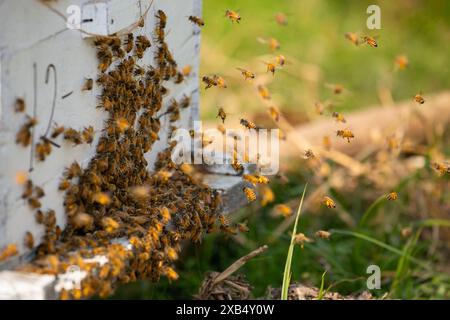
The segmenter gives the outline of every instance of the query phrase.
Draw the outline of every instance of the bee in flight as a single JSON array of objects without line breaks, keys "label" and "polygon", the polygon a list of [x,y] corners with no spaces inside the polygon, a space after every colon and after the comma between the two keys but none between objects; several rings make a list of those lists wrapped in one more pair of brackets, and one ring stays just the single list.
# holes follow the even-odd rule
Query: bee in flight
[{"label": "bee in flight", "polygon": [[216,118],[219,117],[221,118],[222,122],[223,123],[224,123],[227,116],[227,114],[223,108],[221,106],[218,111],[218,113],[216,117]]},{"label": "bee in flight", "polygon": [[225,18],[226,17],[231,20],[232,23],[236,22],[239,23],[241,19],[241,17],[239,13],[235,11],[231,10],[226,10],[225,14]]},{"label": "bee in flight", "polygon": [[239,70],[244,78],[244,80],[250,80],[255,78],[255,74],[248,70],[241,68],[239,68],[239,67],[235,69]]},{"label": "bee in flight", "polygon": [[336,119],[337,123],[338,122],[346,123],[346,120],[342,114],[338,112],[333,112],[332,117]]},{"label": "bee in flight", "polygon": [[425,102],[425,100],[421,93],[417,94],[414,97],[415,102],[417,102],[419,104],[424,104]]},{"label": "bee in flight", "polygon": [[256,194],[254,190],[248,187],[245,187],[244,186],[243,191],[246,197],[249,202],[252,202],[256,200]]},{"label": "bee in flight", "polygon": [[210,87],[216,86],[224,88],[227,88],[227,86],[224,79],[221,77],[217,75],[212,75],[214,76],[203,76],[202,81],[206,84],[205,89],[212,88]]},{"label": "bee in flight", "polygon": [[359,39],[357,34],[353,32],[348,32],[346,33],[345,34],[345,38],[351,42],[355,45],[359,45]]},{"label": "bee in flight", "polygon": [[252,122],[245,119],[241,119],[240,122],[241,125],[250,130],[251,129],[255,129],[257,128],[255,124]]},{"label": "bee in flight", "polygon": [[266,67],[266,72],[271,72],[274,77],[275,70],[276,72],[276,68],[275,64],[268,62],[263,62],[266,64],[267,68]]},{"label": "bee in flight", "polygon": [[409,64],[409,62],[408,57],[405,55],[398,55],[395,60],[395,68],[399,70],[403,70],[407,68]]},{"label": "bee in flight", "polygon": [[350,143],[350,139],[353,138],[354,138],[354,136],[353,132],[349,129],[344,129],[342,130],[338,130],[337,132],[337,136],[339,136],[345,139],[347,139],[348,143]]},{"label": "bee in flight", "polygon": [[269,114],[274,121],[277,122],[278,122],[280,117],[280,113],[278,109],[274,106],[270,106],[268,109]]},{"label": "bee in flight", "polygon": [[398,199],[398,195],[397,192],[390,192],[387,196],[386,198],[391,201],[394,201]]},{"label": "bee in flight", "polygon": [[363,37],[362,38],[362,42],[365,43],[374,48],[378,47],[378,43],[377,42],[373,37],[365,36]]},{"label": "bee in flight", "polygon": [[336,204],[335,204],[334,200],[327,196],[324,196],[322,200],[322,203],[329,208],[336,208]]},{"label": "bee in flight", "polygon": [[275,20],[278,25],[285,26],[288,24],[288,20],[285,14],[281,12],[279,12],[275,14]]},{"label": "bee in flight", "polygon": [[275,57],[275,62],[276,60],[277,65],[282,67],[283,66],[286,64],[286,59],[284,55],[283,55],[280,54]]},{"label": "bee in flight", "polygon": [[188,20],[200,27],[203,27],[205,24],[203,19],[199,17],[195,16],[192,16],[192,15],[188,17]]},{"label": "bee in flight", "polygon": [[260,95],[262,99],[269,100],[271,99],[271,96],[269,91],[266,87],[262,85],[258,85],[257,89],[259,94]]}]

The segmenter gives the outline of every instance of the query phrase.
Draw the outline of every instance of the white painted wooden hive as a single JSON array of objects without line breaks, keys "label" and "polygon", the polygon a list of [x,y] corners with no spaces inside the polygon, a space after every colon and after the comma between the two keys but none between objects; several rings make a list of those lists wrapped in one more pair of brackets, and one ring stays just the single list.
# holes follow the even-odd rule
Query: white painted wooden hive
[{"label": "white painted wooden hive", "polygon": [[[16,244],[21,258],[31,251],[24,246],[24,235],[28,231],[33,234],[36,247],[44,232],[43,227],[35,222],[31,209],[21,197],[23,187],[15,182],[18,173],[26,172],[36,185],[42,186],[46,194],[42,201],[42,209],[55,209],[57,224],[63,228],[66,220],[63,205],[63,193],[58,190],[58,184],[65,167],[76,161],[83,167],[95,153],[95,146],[105,119],[105,112],[95,107],[98,103],[99,89],[95,84],[98,62],[92,36],[87,33],[68,29],[63,14],[67,16],[74,12],[68,7],[74,5],[81,9],[81,29],[90,33],[106,35],[118,32],[137,22],[152,5],[145,17],[145,26],[132,32],[146,34],[150,39],[156,22],[155,13],[158,9],[164,10],[168,15],[166,40],[179,67],[192,65],[192,73],[181,85],[169,86],[170,94],[163,100],[166,106],[172,98],[179,99],[184,95],[191,96],[191,106],[182,111],[180,120],[176,123],[179,127],[190,128],[194,119],[198,118],[198,73],[200,35],[199,28],[187,20],[188,15],[201,16],[201,0],[103,0],[99,1],[77,0],[48,1],[51,8],[38,1],[18,0],[14,1],[0,1],[0,189],[0,250],[9,244]],[[54,148],[45,161],[41,162],[35,159],[34,145],[47,130],[56,124],[80,130],[88,126],[93,126],[96,133],[93,145],[83,144],[75,146],[61,140],[61,148]],[[15,143],[16,134],[26,120],[26,115],[37,118],[38,122],[34,129],[31,146],[24,147]],[[159,139],[146,156],[150,171],[157,154],[168,145],[167,129],[169,124],[162,118]],[[17,98],[24,98],[26,109],[24,113],[14,113],[14,105]],[[153,50],[148,50],[141,61],[141,65],[153,65]],[[90,91],[81,91],[87,78],[94,79],[94,88]],[[0,265],[0,269],[17,262],[15,258]]]}]

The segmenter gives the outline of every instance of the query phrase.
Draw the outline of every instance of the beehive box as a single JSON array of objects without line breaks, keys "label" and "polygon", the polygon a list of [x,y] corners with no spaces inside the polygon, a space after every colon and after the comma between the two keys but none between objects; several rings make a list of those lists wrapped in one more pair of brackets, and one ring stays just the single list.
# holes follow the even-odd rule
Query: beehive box
[{"label": "beehive box", "polygon": [[[168,15],[166,41],[180,67],[192,65],[192,73],[181,85],[169,86],[170,94],[165,98],[162,113],[171,99],[179,99],[184,95],[191,96],[191,106],[182,111],[178,126],[188,128],[198,116],[198,66],[200,34],[198,27],[188,21],[188,15],[201,16],[201,0],[106,0],[102,1],[72,0],[46,1],[47,5],[39,1],[19,0],[15,1],[0,1],[0,138],[0,249],[11,243],[16,244],[22,258],[31,251],[24,246],[24,234],[29,231],[33,234],[37,247],[44,232],[43,227],[35,222],[32,211],[25,200],[21,198],[23,187],[16,182],[18,175],[26,174],[36,184],[44,189],[45,197],[41,199],[43,210],[52,209],[56,211],[57,224],[63,229],[66,222],[62,192],[58,190],[58,185],[65,167],[76,161],[82,166],[87,164],[95,152],[95,147],[106,117],[105,112],[97,108],[100,90],[96,84],[98,60],[93,42],[95,38],[93,34],[108,35],[132,28],[143,16],[145,20],[144,27],[133,30],[136,35],[144,34],[151,38],[156,23],[155,12],[160,8]],[[47,136],[55,125],[71,127],[77,130],[92,126],[96,134],[93,143],[74,146],[59,139],[60,148],[54,147],[45,161],[37,161],[35,146],[41,136]],[[150,152],[145,155],[151,171],[156,156],[168,143],[168,123],[162,117],[159,138]],[[39,123],[32,129],[32,143],[26,148],[15,143],[17,132],[26,121],[27,115],[36,118]],[[24,113],[16,113],[13,108],[18,98],[24,99],[26,107]],[[153,65],[153,54],[151,48],[139,62],[143,65]],[[80,27],[84,32],[71,29],[78,10],[80,14]],[[94,79],[94,88],[90,91],[81,89],[87,79]],[[9,264],[2,263],[0,267],[5,269]],[[70,15],[72,25],[67,24]]]}]

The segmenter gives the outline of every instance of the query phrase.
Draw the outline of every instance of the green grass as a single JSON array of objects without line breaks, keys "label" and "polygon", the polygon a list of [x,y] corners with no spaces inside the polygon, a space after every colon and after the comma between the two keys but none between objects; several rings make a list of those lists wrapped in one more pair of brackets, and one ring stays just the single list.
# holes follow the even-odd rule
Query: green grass
[{"label": "green grass", "polygon": [[297,228],[300,215],[307,187],[307,183],[304,189],[302,195],[299,206],[297,211],[290,242],[284,270],[281,294],[281,300],[288,300],[288,294],[292,273],[291,275],[292,260],[295,244],[295,237],[297,233]]}]

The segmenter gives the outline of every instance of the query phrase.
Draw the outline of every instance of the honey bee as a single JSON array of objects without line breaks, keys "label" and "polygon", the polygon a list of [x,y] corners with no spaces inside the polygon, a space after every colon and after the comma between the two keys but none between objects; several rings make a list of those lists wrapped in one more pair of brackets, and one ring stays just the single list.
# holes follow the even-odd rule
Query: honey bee
[{"label": "honey bee", "polygon": [[276,64],[281,67],[285,65],[286,63],[286,59],[284,55],[283,55],[280,54],[275,57]]},{"label": "honey bee", "polygon": [[278,204],[273,208],[272,215],[276,217],[277,216],[282,216],[285,218],[286,218],[292,215],[293,211],[292,208],[284,204]]},{"label": "honey bee", "polygon": [[203,27],[205,24],[203,19],[199,17],[195,16],[192,16],[192,15],[188,17],[188,20],[195,24],[196,25],[200,27]]},{"label": "honey bee", "polygon": [[225,15],[225,17],[229,18],[232,23],[236,22],[239,23],[241,19],[241,17],[239,13],[235,11],[230,10],[226,10]]},{"label": "honey bee", "polygon": [[26,232],[25,235],[24,242],[25,246],[29,249],[33,249],[34,245],[34,239],[33,235],[29,232]]},{"label": "honey bee", "polygon": [[270,50],[272,51],[276,51],[276,50],[280,49],[280,44],[278,40],[274,38],[270,38],[266,39],[262,38],[257,38],[257,39],[260,43],[268,45]]},{"label": "honey bee", "polygon": [[4,261],[9,258],[18,254],[17,245],[15,244],[7,244],[4,249],[0,251],[0,262],[3,261]]},{"label": "honey bee", "polygon": [[23,192],[21,196],[22,199],[26,199],[32,196],[33,190],[33,184],[32,180],[28,179],[25,183]]},{"label": "honey bee", "polygon": [[81,213],[78,213],[73,217],[71,221],[71,225],[76,229],[85,230],[87,231],[93,229],[94,225],[94,218],[90,215],[89,214],[80,212]]},{"label": "honey bee", "polygon": [[55,127],[54,127],[52,132],[51,135],[51,139],[55,139],[65,131],[65,128],[62,126],[57,126]]},{"label": "honey bee", "polygon": [[386,197],[388,200],[393,201],[397,200],[398,199],[398,195],[397,192],[390,192]]},{"label": "honey bee", "polygon": [[82,88],[82,91],[88,91],[92,90],[93,86],[93,79],[89,78],[88,80],[87,78]]},{"label": "honey bee", "polygon": [[259,183],[259,180],[257,176],[252,175],[248,174],[244,174],[242,177],[243,180],[247,181],[255,186]]},{"label": "honey bee", "polygon": [[346,123],[346,119],[345,118],[341,113],[337,112],[333,112],[332,115],[332,117],[336,119],[337,123],[338,122]]},{"label": "honey bee", "polygon": [[120,132],[123,133],[130,128],[130,124],[129,124],[128,120],[122,117],[118,117],[120,118],[116,119],[116,125]]},{"label": "honey bee", "polygon": [[433,161],[432,166],[435,170],[439,172],[440,175],[443,175],[447,173],[450,173],[450,164],[443,162],[434,162]]},{"label": "honey bee", "polygon": [[79,132],[74,129],[70,128],[66,128],[64,132],[64,139],[70,141],[74,144],[77,145],[82,143],[82,137]]},{"label": "honey bee", "polygon": [[170,281],[174,281],[178,279],[179,277],[179,276],[175,271],[174,269],[170,267],[166,267],[164,271],[164,273],[169,280]]},{"label": "honey bee", "polygon": [[329,208],[336,208],[336,204],[335,204],[334,200],[327,196],[324,196],[322,200],[322,203]]},{"label": "honey bee", "polygon": [[219,76],[215,75],[211,77],[209,76],[204,76],[203,75],[202,80],[205,84],[206,85],[205,88],[206,89],[210,88],[214,86],[218,86],[223,88],[227,88],[227,86],[223,78]]},{"label": "honey bee", "polygon": [[239,68],[239,67],[235,69],[239,70],[244,78],[244,80],[250,80],[255,78],[255,74],[248,70],[241,68]]},{"label": "honey bee", "polygon": [[256,125],[252,122],[245,119],[240,119],[240,124],[245,127],[245,128],[250,130],[251,129],[257,129]]},{"label": "honey bee", "polygon": [[103,192],[98,192],[93,195],[93,201],[100,204],[105,206],[110,204],[111,203],[111,199],[109,195]]},{"label": "honey bee", "polygon": [[128,33],[127,36],[126,40],[124,42],[125,50],[128,54],[129,53],[132,51],[134,44],[134,37],[133,33]]},{"label": "honey bee", "polygon": [[15,103],[15,107],[14,110],[16,113],[23,112],[24,112],[26,108],[24,99],[20,98],[17,98]]},{"label": "honey bee", "polygon": [[374,48],[378,47],[378,43],[376,41],[373,37],[365,36],[363,37],[362,38],[362,42],[365,43]]},{"label": "honey bee", "polygon": [[349,32],[345,33],[345,38],[355,45],[359,45],[359,39],[357,34],[353,32]]},{"label": "honey bee", "polygon": [[325,109],[324,105],[320,101],[316,101],[314,104],[315,108],[315,112],[320,115],[322,115],[323,114]]},{"label": "honey bee", "polygon": [[252,202],[256,200],[256,194],[254,190],[248,187],[244,187],[243,190],[244,193],[248,201],[248,202]]},{"label": "honey bee", "polygon": [[321,230],[320,230],[315,233],[315,236],[320,238],[323,239],[329,239],[331,235],[331,233],[327,231]]},{"label": "honey bee", "polygon": [[261,175],[257,175],[255,176],[257,179],[259,184],[268,184],[270,182],[269,178],[266,177]]},{"label": "honey bee", "polygon": [[274,121],[277,122],[278,122],[280,117],[280,113],[278,109],[274,106],[270,106],[268,109],[269,114]]},{"label": "honey bee", "polygon": [[406,69],[409,65],[409,61],[407,56],[405,55],[398,55],[395,59],[395,67],[400,70],[402,70]]},{"label": "honey bee", "polygon": [[306,149],[308,150],[305,150],[304,154],[304,158],[307,159],[315,158],[315,155],[311,149]]},{"label": "honey bee", "polygon": [[37,209],[42,207],[40,206],[42,206],[40,201],[36,198],[31,197],[29,198],[28,199],[28,205],[29,205],[31,209]]},{"label": "honey bee", "polygon": [[278,25],[285,26],[289,23],[288,22],[287,18],[285,14],[281,12],[279,12],[275,14],[275,20]]},{"label": "honey bee", "polygon": [[352,131],[348,129],[344,129],[342,130],[337,130],[337,136],[341,136],[343,139],[347,139],[348,143],[350,143],[350,139],[355,137]]},{"label": "honey bee", "polygon": [[118,222],[113,219],[109,217],[106,217],[102,219],[102,225],[106,232],[111,233],[118,229],[120,226]]},{"label": "honey bee", "polygon": [[417,94],[414,97],[414,101],[418,103],[419,104],[424,104],[425,102],[425,100],[421,93]]},{"label": "honey bee", "polygon": [[266,206],[267,204],[272,202],[275,200],[275,196],[271,188],[267,186],[263,186],[260,191],[261,197],[261,204],[262,206]]},{"label": "honey bee", "polygon": [[162,28],[165,28],[167,20],[167,17],[163,10],[158,10],[156,16],[159,20],[159,23]]},{"label": "honey bee", "polygon": [[70,180],[76,177],[80,177],[82,174],[82,170],[79,164],[75,161],[69,166],[69,167],[65,169],[64,174],[65,177]]},{"label": "honey bee", "polygon": [[27,120],[22,126],[18,132],[16,136],[16,142],[17,144],[21,144],[23,147],[27,147],[31,142],[31,129],[37,124],[37,120],[34,118],[27,116],[28,118]]},{"label": "honey bee", "polygon": [[216,117],[217,119],[219,116],[222,121],[222,123],[224,123],[227,116],[227,114],[223,108],[221,106],[218,111],[218,113]]},{"label": "honey bee", "polygon": [[335,95],[339,95],[339,94],[343,93],[344,89],[344,87],[340,84],[327,84],[326,86],[330,88]]},{"label": "honey bee", "polygon": [[263,62],[266,64],[267,68],[266,67],[266,72],[271,72],[274,77],[275,70],[276,72],[276,68],[275,64],[268,62]]},{"label": "honey bee", "polygon": [[87,127],[85,127],[81,134],[83,141],[88,144],[92,144],[94,137],[94,128],[91,126]]},{"label": "honey bee", "polygon": [[401,233],[402,237],[406,238],[410,237],[413,231],[414,230],[410,227],[406,227],[401,230]]},{"label": "honey bee", "polygon": [[305,234],[301,233],[299,233],[294,236],[294,241],[295,243],[300,245],[303,250],[304,244],[304,243],[309,242],[311,242],[311,239],[305,236]]},{"label": "honey bee", "polygon": [[271,99],[271,96],[269,91],[266,87],[262,85],[258,85],[257,89],[262,99],[269,100]]}]

